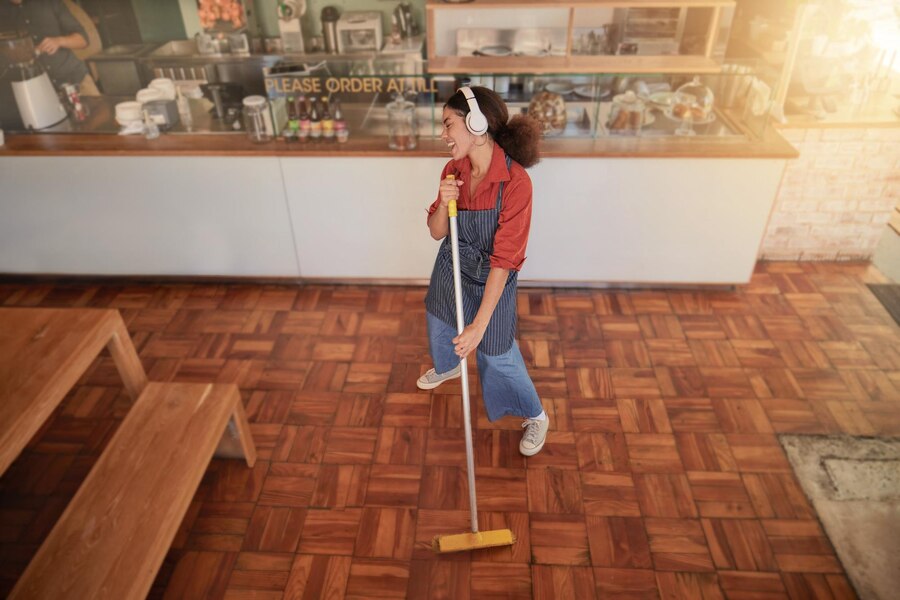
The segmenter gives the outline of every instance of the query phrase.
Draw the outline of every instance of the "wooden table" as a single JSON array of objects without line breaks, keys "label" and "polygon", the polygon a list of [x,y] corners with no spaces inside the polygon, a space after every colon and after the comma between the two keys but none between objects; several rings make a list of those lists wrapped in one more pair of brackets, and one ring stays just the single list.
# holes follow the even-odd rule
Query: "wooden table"
[{"label": "wooden table", "polygon": [[147,377],[119,312],[108,309],[0,308],[0,475],[4,472],[52,413],[104,347],[108,348],[129,394],[136,399],[147,384]]}]

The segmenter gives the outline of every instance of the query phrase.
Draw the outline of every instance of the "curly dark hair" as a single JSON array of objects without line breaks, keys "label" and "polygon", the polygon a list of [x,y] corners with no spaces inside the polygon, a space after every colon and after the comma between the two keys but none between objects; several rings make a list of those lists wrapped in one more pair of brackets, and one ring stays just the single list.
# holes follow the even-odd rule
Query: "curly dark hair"
[{"label": "curly dark hair", "polygon": [[[486,87],[476,86],[471,88],[480,109],[488,120],[488,135],[514,160],[525,168],[531,167],[540,161],[540,143],[542,139],[542,128],[539,122],[529,116],[520,114],[510,119],[506,104],[497,93]],[[458,91],[447,100],[445,106],[454,110],[464,118],[470,111],[468,104],[462,92]]]}]

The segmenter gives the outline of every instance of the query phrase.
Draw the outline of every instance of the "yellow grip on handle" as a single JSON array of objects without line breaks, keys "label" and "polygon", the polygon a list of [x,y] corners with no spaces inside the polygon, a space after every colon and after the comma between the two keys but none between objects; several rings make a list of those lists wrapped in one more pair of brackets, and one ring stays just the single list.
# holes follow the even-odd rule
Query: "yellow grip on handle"
[{"label": "yellow grip on handle", "polygon": [[[448,217],[457,217],[457,203],[456,199],[448,201]],[[449,174],[445,176],[447,180],[455,180],[455,176],[453,174]]]}]

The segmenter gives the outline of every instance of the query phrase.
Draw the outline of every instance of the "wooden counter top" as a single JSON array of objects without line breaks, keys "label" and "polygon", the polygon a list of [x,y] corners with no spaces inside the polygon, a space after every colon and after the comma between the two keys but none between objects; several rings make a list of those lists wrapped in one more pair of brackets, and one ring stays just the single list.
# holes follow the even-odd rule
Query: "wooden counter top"
[{"label": "wooden counter top", "polygon": [[[260,156],[407,157],[434,157],[449,156],[445,145],[440,139],[422,138],[414,151],[393,151],[387,148],[387,140],[379,138],[351,138],[347,143],[286,143],[282,139],[263,144],[254,144],[243,135],[163,135],[152,141],[139,136],[126,136],[95,134],[48,134],[14,135],[6,135],[6,145],[0,148],[0,157],[25,156]],[[773,130],[761,141],[738,141],[731,139],[636,138],[544,139],[541,156],[552,158],[775,158],[789,159],[798,157],[797,150]]]}]

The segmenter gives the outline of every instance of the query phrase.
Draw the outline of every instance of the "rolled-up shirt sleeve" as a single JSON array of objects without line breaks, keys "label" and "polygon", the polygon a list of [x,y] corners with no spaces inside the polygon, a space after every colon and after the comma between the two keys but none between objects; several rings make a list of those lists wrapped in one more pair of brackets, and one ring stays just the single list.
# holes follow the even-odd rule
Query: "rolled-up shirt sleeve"
[{"label": "rolled-up shirt sleeve", "polygon": [[69,35],[75,33],[80,34],[87,43],[89,40],[86,31],[62,0],[59,0],[54,3],[54,8],[60,28],[64,35]]},{"label": "rolled-up shirt sleeve", "polygon": [[525,254],[530,228],[532,209],[532,184],[529,177],[522,171],[522,176],[513,178],[506,186],[499,218],[499,225],[494,237],[493,253],[490,258],[490,263],[492,267],[519,271],[527,258]]}]

